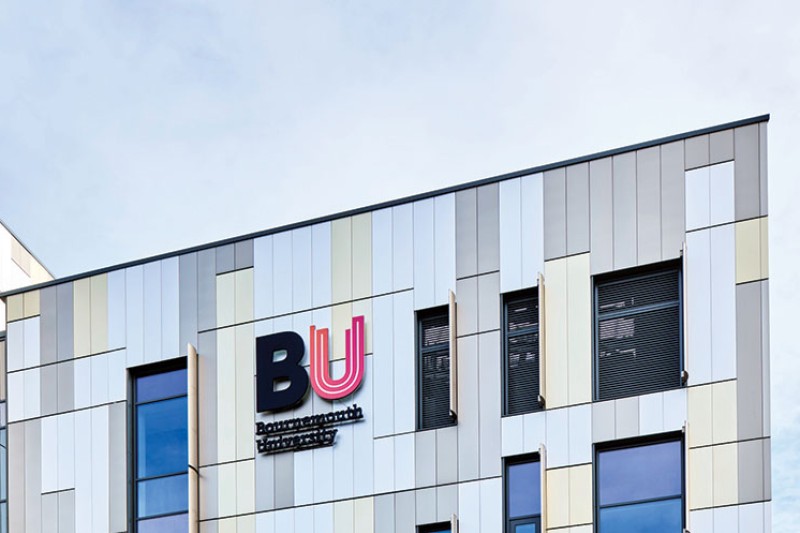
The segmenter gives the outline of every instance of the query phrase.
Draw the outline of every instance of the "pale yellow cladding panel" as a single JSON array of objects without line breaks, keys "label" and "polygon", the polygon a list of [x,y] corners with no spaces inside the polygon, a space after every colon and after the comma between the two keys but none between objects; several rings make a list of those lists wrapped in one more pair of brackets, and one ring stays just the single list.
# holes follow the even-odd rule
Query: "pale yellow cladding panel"
[{"label": "pale yellow cladding panel", "polygon": [[587,464],[569,468],[569,502],[570,525],[583,524],[591,523],[593,514],[593,503],[592,466]]},{"label": "pale yellow cladding panel", "polygon": [[355,500],[354,503],[354,533],[374,533],[374,501],[372,497],[368,497]]},{"label": "pale yellow cladding panel", "polygon": [[338,501],[334,503],[334,533],[354,533],[354,500],[345,500],[343,501]]},{"label": "pale yellow cladding panel", "polygon": [[237,528],[237,518],[228,518],[217,521],[217,533],[238,533]]},{"label": "pale yellow cladding panel", "polygon": [[713,398],[711,385],[706,385],[689,388],[688,397],[688,419],[689,425],[688,438],[690,447],[706,446],[712,444],[713,438]]},{"label": "pale yellow cladding panel", "polygon": [[567,269],[566,258],[545,262],[545,332],[546,404],[549,409],[567,405],[569,400],[568,390],[569,382],[568,376],[567,307]]},{"label": "pale yellow cladding panel", "polygon": [[236,445],[236,460],[250,459],[254,458],[253,424],[255,419],[255,412],[254,377],[255,373],[254,364],[255,355],[254,350],[254,327],[252,323],[235,327],[235,389]]},{"label": "pale yellow cladding panel", "polygon": [[768,278],[768,226],[767,217],[738,222],[735,227],[736,241],[736,283],[743,283]]},{"label": "pale yellow cladding panel", "polygon": [[232,516],[236,514],[237,502],[236,463],[228,463],[218,465],[218,508],[219,516]]},{"label": "pale yellow cladding panel", "polygon": [[569,486],[570,476],[568,468],[558,468],[560,469],[547,470],[546,475],[547,506],[546,510],[547,514],[547,524],[549,528],[556,528],[568,526],[570,518],[570,511],[569,504],[570,490]]},{"label": "pale yellow cladding panel", "polygon": [[713,399],[712,428],[713,433],[712,438],[714,444],[732,442],[737,440],[737,400],[736,381],[725,382],[714,384],[712,394]]},{"label": "pale yellow cladding panel", "polygon": [[689,450],[689,469],[688,473],[689,483],[689,505],[690,509],[696,509],[709,507],[713,504],[712,447],[704,447]]},{"label": "pale yellow cladding panel", "polygon": [[34,290],[23,294],[23,312],[25,318],[32,317],[40,314],[40,293],[38,290]]},{"label": "pale yellow cladding panel", "polygon": [[732,505],[738,503],[738,456],[737,452],[738,446],[736,443],[721,445],[712,447],[713,463],[713,505],[717,506]]},{"label": "pale yellow cladding panel", "polygon": [[592,303],[590,273],[590,257],[588,253],[567,258],[567,283],[568,305],[567,316],[568,374],[569,383],[568,390],[568,403],[572,405],[590,402],[592,398],[592,345],[591,341],[592,313]]},{"label": "pale yellow cladding panel", "polygon": [[334,304],[351,300],[353,292],[352,287],[353,278],[352,255],[352,218],[345,218],[331,221],[331,253],[332,299]]},{"label": "pale yellow cladding panel", "polygon": [[372,217],[370,212],[352,217],[352,272],[353,280],[352,285],[353,299],[367,298],[372,295]]},{"label": "pale yellow cladding panel", "polygon": [[74,357],[78,357],[88,355],[91,351],[91,283],[89,278],[83,278],[73,282],[73,329]]},{"label": "pale yellow cladding panel", "polygon": [[254,460],[241,461],[236,463],[236,507],[237,514],[246,514],[255,512],[255,464]]},{"label": "pale yellow cladding panel", "polygon": [[256,529],[256,520],[255,515],[249,515],[237,517],[236,522],[236,533],[255,533]]},{"label": "pale yellow cladding panel", "polygon": [[6,299],[6,318],[8,322],[21,319],[24,317],[24,310],[23,295],[20,294],[11,296]]},{"label": "pale yellow cladding panel", "polygon": [[217,331],[217,453],[219,462],[230,462],[236,459],[237,444],[236,433],[237,428],[236,419],[236,367],[235,360],[236,341],[234,328],[224,328]]},{"label": "pale yellow cladding panel", "polygon": [[240,324],[252,321],[254,316],[254,287],[253,268],[241,270],[235,272],[234,288],[235,292],[235,314],[234,319],[236,324]]},{"label": "pale yellow cladding panel", "polygon": [[236,317],[236,292],[235,288],[236,282],[236,272],[231,272],[222,274],[216,276],[216,293],[217,327],[226,327],[234,324]]},{"label": "pale yellow cladding panel", "polygon": [[90,326],[91,334],[90,345],[91,353],[100,353],[108,350],[108,286],[107,273],[90,278],[90,299],[91,303]]}]

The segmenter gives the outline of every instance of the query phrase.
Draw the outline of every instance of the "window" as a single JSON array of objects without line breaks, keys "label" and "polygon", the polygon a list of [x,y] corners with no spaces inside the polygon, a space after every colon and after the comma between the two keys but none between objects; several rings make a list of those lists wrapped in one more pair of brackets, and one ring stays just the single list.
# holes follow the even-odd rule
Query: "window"
[{"label": "window", "polygon": [[682,456],[683,444],[679,439],[642,445],[633,445],[597,451],[597,513],[598,533],[632,533],[643,531],[650,533],[681,533],[683,526],[683,461]]},{"label": "window", "polygon": [[450,409],[450,368],[448,307],[444,307],[418,313],[418,401],[419,429],[430,429],[449,425],[454,422]]},{"label": "window", "polygon": [[134,382],[134,442],[135,502],[136,532],[141,533],[178,533],[188,531],[188,482],[187,375],[185,367],[168,371],[137,376]]},{"label": "window", "polygon": [[526,457],[528,458],[507,459],[505,466],[505,501],[506,533],[541,533],[541,485],[540,462],[537,458]]},{"label": "window", "polygon": [[619,276],[595,282],[595,321],[594,328],[595,350],[595,396],[597,400],[606,400],[661,391],[681,387],[681,277],[679,268],[672,267],[631,275]]},{"label": "window", "polygon": [[451,533],[451,523],[441,523],[437,524],[422,526],[418,527],[418,533]]},{"label": "window", "polygon": [[539,361],[539,315],[538,294],[534,291],[523,291],[505,296],[503,321],[504,343],[504,415],[515,415],[540,410],[539,395],[540,366]]}]

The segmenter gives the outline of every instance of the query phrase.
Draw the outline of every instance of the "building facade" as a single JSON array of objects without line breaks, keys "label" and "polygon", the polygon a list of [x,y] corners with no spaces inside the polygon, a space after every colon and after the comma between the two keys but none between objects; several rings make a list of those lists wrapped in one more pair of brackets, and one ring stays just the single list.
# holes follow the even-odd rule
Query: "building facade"
[{"label": "building facade", "polygon": [[156,532],[248,533],[601,532],[770,532],[770,468],[766,132],[768,117],[764,116],[511,174],[5,293],[7,316],[8,530],[13,533]]}]

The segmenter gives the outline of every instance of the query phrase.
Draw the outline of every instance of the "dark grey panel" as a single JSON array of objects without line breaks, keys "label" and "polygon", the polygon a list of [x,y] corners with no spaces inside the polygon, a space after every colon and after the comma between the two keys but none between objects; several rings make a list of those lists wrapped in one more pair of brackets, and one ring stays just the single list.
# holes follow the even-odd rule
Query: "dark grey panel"
[{"label": "dark grey panel", "polygon": [[709,148],[710,156],[710,164],[714,164],[734,160],[734,151],[733,130],[725,130],[713,133],[710,136]]},{"label": "dark grey panel", "polygon": [[435,430],[437,434],[436,443],[436,468],[437,484],[440,485],[450,483],[454,483],[458,481],[458,428],[455,426]]},{"label": "dark grey panel", "polygon": [[637,216],[636,201],[636,153],[628,153],[613,157],[613,228],[614,268],[618,269],[635,266],[637,262],[637,231],[636,220]]},{"label": "dark grey panel", "polygon": [[457,192],[455,197],[456,203],[456,274],[457,278],[475,275],[477,271],[478,243],[477,230],[477,189],[472,188]]},{"label": "dark grey panel", "polygon": [[220,246],[215,249],[216,253],[216,273],[219,274],[235,270],[235,248],[234,244],[229,244],[227,245]]},{"label": "dark grey panel", "polygon": [[240,270],[238,269],[251,268],[254,264],[254,259],[253,242],[252,238],[247,240],[241,241],[235,243],[235,269]]},{"label": "dark grey panel", "polygon": [[394,494],[377,495],[374,500],[374,531],[382,533],[395,533],[395,499]]},{"label": "dark grey panel", "polygon": [[760,215],[764,216],[768,215],[768,170],[767,123],[759,124],[759,162],[760,168],[759,172],[760,184]]},{"label": "dark grey panel", "polygon": [[544,248],[545,260],[566,256],[566,172],[564,168],[560,168],[544,173],[543,179],[544,215]]},{"label": "dark grey panel", "polygon": [[613,270],[613,193],[612,160],[608,158],[590,162],[590,223],[591,245],[591,270],[593,274]]},{"label": "dark grey panel", "polygon": [[198,311],[198,330],[202,331],[214,328],[216,327],[216,258],[215,249],[198,251],[197,259]]},{"label": "dark grey panel", "polygon": [[478,254],[477,261],[478,273],[499,270],[499,186],[495,183],[477,188],[477,230]]},{"label": "dark grey panel", "polygon": [[661,200],[660,147],[654,147],[636,152],[637,229],[637,264],[643,264],[653,263],[661,260]]},{"label": "dark grey panel", "polygon": [[57,413],[58,387],[57,365],[53,364],[41,367],[40,374],[41,385],[40,392],[40,398],[41,416],[49,416]]},{"label": "dark grey panel", "polygon": [[416,499],[414,491],[403,491],[395,494],[395,503],[396,533],[416,533]]},{"label": "dark grey panel", "polygon": [[756,124],[736,129],[734,134],[735,144],[735,162],[734,166],[735,178],[735,220],[743,220],[758,217],[761,209],[759,174],[760,167],[759,158],[759,126]]},{"label": "dark grey panel", "polygon": [[58,493],[58,502],[59,506],[58,511],[58,520],[59,526],[58,533],[75,533],[75,515],[74,490],[69,490]]},{"label": "dark grey panel", "polygon": [[752,440],[738,443],[738,479],[739,503],[743,504],[761,501],[764,499],[763,488],[764,490],[763,445],[764,440]]},{"label": "dark grey panel", "polygon": [[589,163],[566,167],[566,249],[568,256],[589,251],[590,243],[590,220],[589,179]]},{"label": "dark grey panel", "polygon": [[666,260],[679,257],[681,248],[685,237],[685,179],[683,142],[679,141],[661,146],[661,203],[662,259]]},{"label": "dark grey panel", "polygon": [[179,346],[182,354],[188,342],[197,347],[198,315],[198,287],[197,254],[188,254],[179,257]]},{"label": "dark grey panel", "polygon": [[199,449],[199,455],[200,465],[207,465],[216,463],[217,459],[217,332],[213,330],[199,334],[197,350],[198,354],[198,387],[199,397],[198,401],[199,415],[199,439],[202,444]]},{"label": "dark grey panel", "polygon": [[57,359],[58,347],[58,327],[57,320],[58,316],[57,299],[57,288],[54,286],[44,288],[40,292],[40,344],[41,364],[47,364],[55,362]]},{"label": "dark grey panel", "polygon": [[291,453],[275,454],[275,474],[274,478],[275,486],[275,505],[276,509],[280,509],[294,506],[294,455]]},{"label": "dark grey panel", "polygon": [[57,492],[42,494],[42,513],[41,520],[43,532],[58,532],[58,514],[59,496]]},{"label": "dark grey panel", "polygon": [[58,361],[71,359],[74,353],[73,320],[73,283],[66,283],[56,286],[57,298],[57,357]]},{"label": "dark grey panel", "polygon": [[57,394],[58,412],[63,413],[73,410],[74,406],[74,361],[67,361],[57,364]]},{"label": "dark grey panel", "polygon": [[737,313],[736,319],[737,335],[737,398],[738,432],[739,441],[761,437],[763,432],[761,341],[761,281],[737,285],[736,301]]},{"label": "dark grey panel", "polygon": [[109,410],[109,503],[109,510],[110,530],[116,532],[127,531],[127,503],[128,499],[127,488],[127,405],[123,401],[110,405]]},{"label": "dark grey panel", "polygon": [[709,165],[709,135],[702,135],[685,139],[685,169],[689,169]]}]

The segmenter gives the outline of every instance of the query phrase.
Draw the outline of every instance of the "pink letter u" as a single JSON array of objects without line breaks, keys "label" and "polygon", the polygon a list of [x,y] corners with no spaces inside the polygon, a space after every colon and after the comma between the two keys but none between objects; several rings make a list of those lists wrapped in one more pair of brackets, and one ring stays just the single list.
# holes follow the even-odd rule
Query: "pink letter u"
[{"label": "pink letter u", "polygon": [[329,337],[327,328],[317,330],[315,326],[310,326],[310,364],[311,384],[314,390],[320,397],[330,400],[340,399],[353,393],[359,386],[363,377],[365,364],[364,331],[364,316],[352,317],[352,328],[347,330],[345,335],[346,345],[345,370],[343,377],[336,379],[331,378],[329,367]]}]

